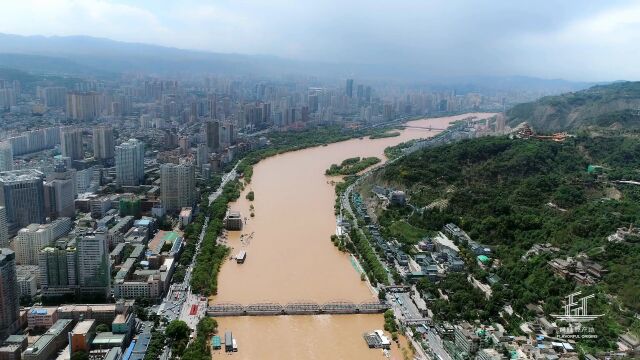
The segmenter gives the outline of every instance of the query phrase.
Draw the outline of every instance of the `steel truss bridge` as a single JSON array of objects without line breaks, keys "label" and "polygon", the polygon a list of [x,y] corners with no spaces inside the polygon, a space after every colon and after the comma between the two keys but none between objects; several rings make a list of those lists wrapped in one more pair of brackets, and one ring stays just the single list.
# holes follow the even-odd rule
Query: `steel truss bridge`
[{"label": "steel truss bridge", "polygon": [[402,127],[412,129],[419,129],[431,131],[441,131],[448,130],[444,128],[440,128],[429,126],[421,126],[405,125],[401,125]]},{"label": "steel truss bridge", "polygon": [[267,302],[244,305],[233,303],[225,303],[213,304],[207,308],[207,315],[212,317],[221,316],[262,316],[285,315],[303,315],[326,314],[361,314],[380,313],[385,311],[390,308],[389,304],[378,302],[371,302],[357,303],[346,301],[333,301],[322,304],[311,302],[293,302],[282,305],[277,303]]}]

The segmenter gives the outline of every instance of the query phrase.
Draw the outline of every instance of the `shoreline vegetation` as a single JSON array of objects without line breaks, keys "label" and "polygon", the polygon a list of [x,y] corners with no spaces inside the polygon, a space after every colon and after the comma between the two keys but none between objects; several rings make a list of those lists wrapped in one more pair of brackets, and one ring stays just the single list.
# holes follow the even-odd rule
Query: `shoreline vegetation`
[{"label": "shoreline vegetation", "polygon": [[377,139],[395,137],[400,136],[400,132],[396,131],[387,131],[383,132],[375,133],[369,136],[370,139]]},{"label": "shoreline vegetation", "polygon": [[368,157],[364,158],[358,157],[351,157],[353,158],[348,158],[342,161],[341,164],[332,164],[329,169],[325,170],[325,175],[329,176],[348,175],[355,175],[368,168],[372,166],[381,162],[381,159],[377,157]]},{"label": "shoreline vegetation", "polygon": [[222,264],[229,253],[230,249],[226,246],[217,244],[217,238],[222,233],[223,227],[223,221],[228,208],[228,203],[235,201],[239,198],[242,185],[239,180],[233,180],[226,184],[221,195],[205,209],[200,208],[208,213],[210,218],[201,246],[199,254],[197,255],[190,284],[195,292],[207,296],[217,294],[217,276]]}]

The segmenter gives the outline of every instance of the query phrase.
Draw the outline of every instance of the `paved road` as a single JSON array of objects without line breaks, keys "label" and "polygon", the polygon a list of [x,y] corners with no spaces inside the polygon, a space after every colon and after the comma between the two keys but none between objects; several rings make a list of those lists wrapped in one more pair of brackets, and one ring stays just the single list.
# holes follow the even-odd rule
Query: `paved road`
[{"label": "paved road", "polygon": [[436,360],[452,360],[449,354],[444,350],[442,340],[438,334],[437,334],[433,328],[428,332],[427,341],[430,349],[433,354]]},{"label": "paved road", "polygon": [[[169,321],[180,319],[186,322],[193,330],[199,321],[206,313],[207,300],[201,298],[198,294],[193,294],[189,285],[193,270],[194,261],[187,268],[184,279],[181,283],[175,283],[171,285],[167,294],[158,308],[157,314],[163,317]],[[237,165],[228,173],[223,175],[221,183],[216,191],[208,196],[210,204],[220,196],[225,185],[230,181],[237,177],[236,169]],[[209,217],[206,217],[204,225],[200,234],[193,258],[195,260],[200,250],[209,221]],[[198,305],[198,312],[194,315],[189,314],[193,304]]]}]

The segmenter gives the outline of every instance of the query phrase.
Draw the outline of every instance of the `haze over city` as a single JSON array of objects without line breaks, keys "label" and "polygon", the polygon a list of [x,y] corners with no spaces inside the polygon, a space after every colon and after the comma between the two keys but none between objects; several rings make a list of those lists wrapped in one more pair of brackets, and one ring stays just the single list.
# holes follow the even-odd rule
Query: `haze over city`
[{"label": "haze over city", "polygon": [[518,75],[586,81],[633,80],[640,75],[635,59],[640,55],[636,41],[640,36],[640,4],[634,1],[540,1],[534,6],[525,1],[488,1],[477,4],[459,0],[449,1],[315,1],[158,1],[52,0],[4,1],[0,15],[0,32],[9,34],[59,36],[83,35],[212,52],[269,55],[285,58],[317,62],[385,65],[389,67],[409,67],[432,77]]}]

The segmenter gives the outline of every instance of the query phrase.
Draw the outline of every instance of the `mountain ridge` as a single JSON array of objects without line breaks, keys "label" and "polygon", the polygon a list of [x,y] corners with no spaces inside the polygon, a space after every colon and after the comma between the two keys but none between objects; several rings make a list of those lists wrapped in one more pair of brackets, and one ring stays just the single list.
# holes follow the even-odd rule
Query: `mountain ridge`
[{"label": "mountain ridge", "polygon": [[597,85],[584,90],[566,93],[559,95],[543,97],[533,102],[519,104],[507,111],[508,124],[514,126],[525,121],[538,131],[554,131],[573,130],[590,127],[635,129],[640,127],[640,118],[637,114],[640,107],[640,82],[618,81],[605,85]]},{"label": "mountain ridge", "polygon": [[[458,89],[462,92],[482,90],[530,90],[552,93],[576,90],[588,87],[591,83],[570,81],[559,79],[542,79],[524,76],[454,76],[430,73],[429,69],[421,66],[405,67],[377,64],[333,63],[287,59],[271,55],[257,55],[229,54],[196,50],[189,50],[150,44],[125,42],[82,35],[72,36],[25,36],[0,33],[0,52],[13,58],[12,62],[20,64],[20,57],[24,55],[34,55],[68,60],[87,68],[108,73],[137,73],[167,75],[184,74],[217,74],[237,76],[253,75],[260,77],[291,75],[312,76],[322,78],[340,78],[353,77],[377,81],[409,82],[435,89],[441,88]],[[37,68],[29,69],[22,65],[21,70],[29,71]],[[0,66],[9,66],[0,59]],[[69,67],[68,72],[75,69],[74,65]]]}]

